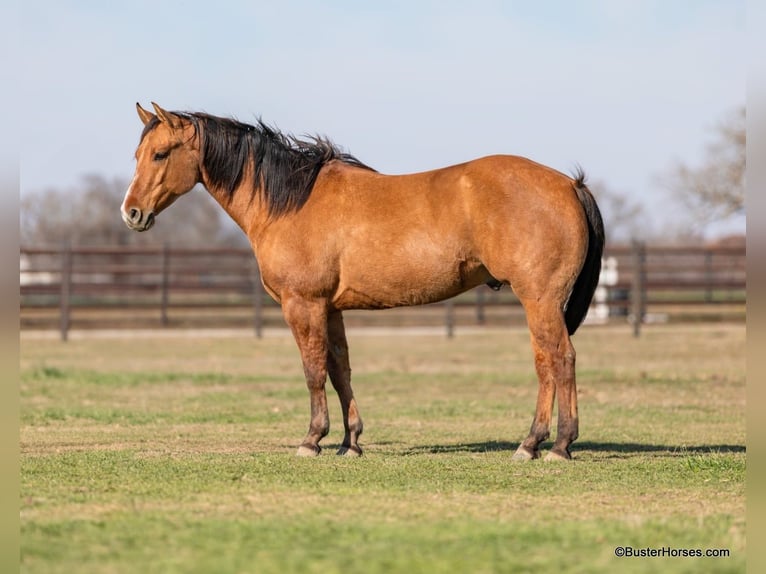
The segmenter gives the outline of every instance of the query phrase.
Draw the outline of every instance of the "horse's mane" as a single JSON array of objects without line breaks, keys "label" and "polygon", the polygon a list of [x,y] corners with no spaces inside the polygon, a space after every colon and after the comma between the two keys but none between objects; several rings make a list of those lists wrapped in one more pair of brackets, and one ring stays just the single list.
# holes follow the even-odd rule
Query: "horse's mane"
[{"label": "horse's mane", "polygon": [[[318,174],[324,165],[333,160],[338,160],[350,165],[372,170],[353,156],[344,152],[328,139],[317,136],[304,140],[281,132],[258,119],[256,125],[251,125],[229,118],[222,118],[199,112],[171,112],[191,122],[200,138],[201,162],[211,185],[223,188],[231,195],[240,185],[249,164],[253,168],[254,180],[253,194],[259,191],[263,193],[270,216],[278,216],[301,208],[309,198]],[[155,116],[145,127],[142,137],[157,125],[159,121]]]}]

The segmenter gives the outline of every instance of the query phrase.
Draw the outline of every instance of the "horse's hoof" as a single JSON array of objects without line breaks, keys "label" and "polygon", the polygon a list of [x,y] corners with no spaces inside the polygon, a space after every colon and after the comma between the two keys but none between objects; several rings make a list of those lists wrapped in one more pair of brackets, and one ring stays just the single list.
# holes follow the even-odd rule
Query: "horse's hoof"
[{"label": "horse's hoof", "polygon": [[571,461],[571,456],[568,452],[564,451],[564,454],[558,451],[550,450],[544,459],[546,461]]},{"label": "horse's hoof", "polygon": [[302,444],[298,449],[296,455],[300,457],[314,457],[319,455],[321,451],[321,447],[317,445],[315,446]]},{"label": "horse's hoof", "polygon": [[539,451],[535,450],[534,452],[531,452],[524,447],[520,445],[512,457],[511,461],[519,461],[524,462],[538,458],[539,458]]},{"label": "horse's hoof", "polygon": [[354,457],[358,457],[362,456],[362,449],[358,446],[341,446],[337,452],[337,455],[341,456]]}]

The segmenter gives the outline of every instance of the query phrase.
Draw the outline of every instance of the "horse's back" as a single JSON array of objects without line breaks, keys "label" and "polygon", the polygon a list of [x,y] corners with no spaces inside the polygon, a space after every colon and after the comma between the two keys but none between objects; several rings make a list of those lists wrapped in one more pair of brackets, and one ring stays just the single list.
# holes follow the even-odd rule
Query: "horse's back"
[{"label": "horse's back", "polygon": [[321,193],[329,194],[331,203],[342,209],[352,210],[361,217],[381,209],[391,215],[406,216],[407,212],[423,218],[428,207],[434,215],[448,214],[451,210],[456,215],[467,208],[480,210],[484,207],[499,208],[503,206],[517,208],[537,202],[558,201],[564,203],[577,198],[572,193],[573,179],[556,170],[521,156],[507,155],[492,155],[462,163],[422,172],[398,175],[387,175],[334,161],[328,165],[317,185]]}]

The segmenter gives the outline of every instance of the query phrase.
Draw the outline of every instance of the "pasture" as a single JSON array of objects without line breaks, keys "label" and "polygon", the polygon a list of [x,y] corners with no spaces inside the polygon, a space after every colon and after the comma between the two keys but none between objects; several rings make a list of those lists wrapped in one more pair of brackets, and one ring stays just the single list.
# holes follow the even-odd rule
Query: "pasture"
[{"label": "pasture", "polygon": [[[134,338],[74,337],[67,343],[21,334],[21,571],[27,573],[213,572],[217,573],[336,572],[743,572],[745,567],[745,324],[647,326],[638,340],[627,327],[583,327],[576,336],[581,438],[572,446],[573,462],[510,462],[511,455],[529,429],[537,391],[528,334],[524,328],[457,332],[456,337],[349,331],[354,388],[365,423],[362,459],[349,459],[332,454],[343,436],[339,403],[328,383],[331,426],[321,457],[305,460],[294,455],[308,423],[309,404],[297,348],[288,332],[272,332],[260,341],[248,336],[192,336],[163,332]],[[615,557],[617,547],[664,550],[665,557]],[[728,557],[679,557],[687,549],[728,550]]]}]

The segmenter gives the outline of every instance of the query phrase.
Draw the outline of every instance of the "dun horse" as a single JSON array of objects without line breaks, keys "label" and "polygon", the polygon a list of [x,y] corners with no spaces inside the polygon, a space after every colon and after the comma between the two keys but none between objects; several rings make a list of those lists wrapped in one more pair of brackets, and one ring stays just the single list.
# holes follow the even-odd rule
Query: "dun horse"
[{"label": "dun horse", "polygon": [[440,301],[485,283],[496,289],[509,284],[525,308],[539,383],[536,410],[529,433],[512,456],[518,461],[540,457],[539,445],[549,437],[554,400],[558,396],[557,437],[546,459],[570,459],[570,444],[579,436],[574,350],[570,338],[586,315],[599,275],[605,235],[600,212],[579,171],[573,178],[519,156],[492,156],[428,172],[396,176],[382,175],[322,138],[302,140],[281,133],[258,121],[255,126],[202,113],[168,112],[153,103],[155,114],[136,106],[144,127],[136,154],[137,167],[121,208],[123,221],[134,231],[151,229],[159,213],[200,182],[247,235],[255,253],[265,289],[279,303],[299,348],[310,397],[311,416],[308,432],[297,452],[308,457],[320,453],[319,441],[329,433],[329,419],[325,389],[327,375],[340,398],[345,434],[338,454],[361,455],[359,440],[364,425],[351,387],[348,349],[342,314],[346,309],[380,309]]}]

